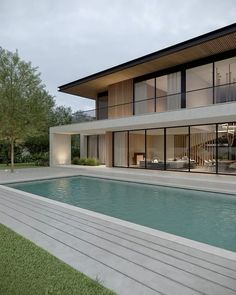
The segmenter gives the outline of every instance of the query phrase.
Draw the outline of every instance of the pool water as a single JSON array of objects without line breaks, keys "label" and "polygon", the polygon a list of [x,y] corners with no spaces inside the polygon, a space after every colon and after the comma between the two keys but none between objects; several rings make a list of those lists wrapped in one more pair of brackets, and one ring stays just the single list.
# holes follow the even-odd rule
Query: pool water
[{"label": "pool water", "polygon": [[170,233],[233,251],[236,251],[236,196],[223,194],[182,189],[151,185],[140,184],[118,181],[106,180],[97,178],[81,177],[82,176],[41,181],[28,182],[8,185],[11,187],[62,202],[139,224]]}]

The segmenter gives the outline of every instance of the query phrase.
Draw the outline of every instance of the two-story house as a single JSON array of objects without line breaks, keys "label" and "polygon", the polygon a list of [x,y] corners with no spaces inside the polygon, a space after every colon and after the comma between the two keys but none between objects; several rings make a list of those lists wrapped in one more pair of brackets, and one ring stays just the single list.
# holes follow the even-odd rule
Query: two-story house
[{"label": "two-story house", "polygon": [[121,167],[147,169],[227,174],[236,174],[236,23],[128,62],[72,82],[59,87],[59,91],[92,99],[96,101],[96,108],[93,115],[88,113],[83,118],[90,121],[50,128],[50,160],[52,166],[71,163],[71,134],[80,134],[80,151],[81,157],[93,157],[97,158],[108,167]]}]

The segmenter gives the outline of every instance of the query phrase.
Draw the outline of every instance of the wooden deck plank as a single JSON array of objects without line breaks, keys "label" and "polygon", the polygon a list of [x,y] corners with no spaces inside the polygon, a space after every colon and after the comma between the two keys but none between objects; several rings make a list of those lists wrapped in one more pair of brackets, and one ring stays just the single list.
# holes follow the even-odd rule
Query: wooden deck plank
[{"label": "wooden deck plank", "polygon": [[[236,262],[208,253],[203,253],[197,249],[191,249],[185,246],[181,249],[181,245],[170,241],[120,225],[58,205],[58,203],[48,202],[42,198],[35,199],[26,194],[0,187],[0,222],[13,229],[77,269],[82,271],[93,278],[100,277],[106,287],[112,288],[120,294],[130,294],[136,290],[136,294],[205,294],[213,295],[236,294]],[[68,249],[72,249],[75,255],[70,254]],[[75,259],[79,255],[79,260]],[[64,249],[59,251],[60,247]],[[80,262],[75,264],[76,260]]]}]

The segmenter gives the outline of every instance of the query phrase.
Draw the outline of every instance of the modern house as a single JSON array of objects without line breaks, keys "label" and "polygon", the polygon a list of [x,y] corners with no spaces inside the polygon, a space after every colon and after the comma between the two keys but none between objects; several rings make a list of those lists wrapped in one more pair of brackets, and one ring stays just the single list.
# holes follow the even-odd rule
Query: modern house
[{"label": "modern house", "polygon": [[121,167],[147,169],[226,174],[236,174],[236,23],[139,58],[72,82],[59,87],[59,91],[70,94],[85,97],[96,101],[96,109],[92,112],[84,113],[82,117],[86,122],[50,128],[50,147],[51,165],[71,164],[71,135],[80,133],[81,157],[93,157],[97,158],[108,167]]}]

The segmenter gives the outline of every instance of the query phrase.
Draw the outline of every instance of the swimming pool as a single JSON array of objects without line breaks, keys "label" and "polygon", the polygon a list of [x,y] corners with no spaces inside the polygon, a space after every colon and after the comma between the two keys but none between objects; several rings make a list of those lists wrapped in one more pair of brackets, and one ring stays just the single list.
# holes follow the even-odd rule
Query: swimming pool
[{"label": "swimming pool", "polygon": [[149,185],[85,177],[80,176],[67,178],[11,184],[7,186],[21,190],[90,210],[163,231],[201,242],[233,251],[236,251],[236,196],[223,194],[182,189],[161,186]]}]

